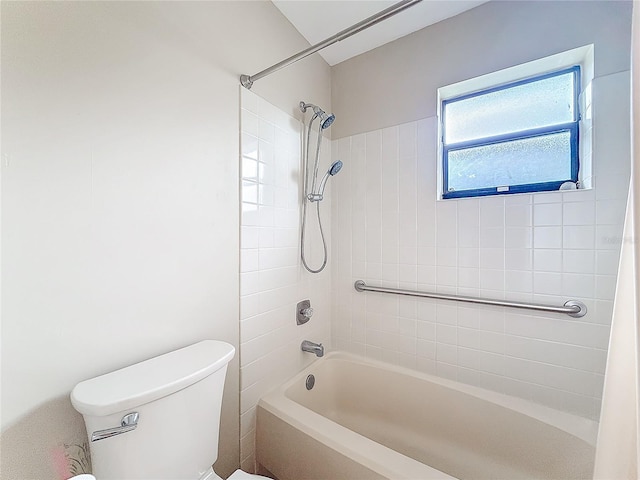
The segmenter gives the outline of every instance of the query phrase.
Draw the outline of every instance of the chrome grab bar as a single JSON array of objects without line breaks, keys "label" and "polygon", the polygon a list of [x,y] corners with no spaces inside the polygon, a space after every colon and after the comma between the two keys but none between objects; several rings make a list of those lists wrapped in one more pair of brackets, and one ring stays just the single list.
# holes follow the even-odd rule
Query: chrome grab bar
[{"label": "chrome grab bar", "polygon": [[139,412],[132,412],[124,416],[121,421],[121,426],[97,431],[93,432],[91,436],[91,442],[94,442],[132,431],[136,429],[139,418]]},{"label": "chrome grab bar", "polygon": [[485,299],[476,297],[452,295],[391,288],[368,286],[363,280],[357,280],[354,284],[355,290],[359,292],[369,291],[419,297],[457,301],[480,304],[527,309],[550,312],[563,313],[575,318],[579,318],[585,316],[587,312],[587,308],[585,304],[576,300],[570,300],[565,302],[564,306],[554,306],[521,302],[490,299]]}]

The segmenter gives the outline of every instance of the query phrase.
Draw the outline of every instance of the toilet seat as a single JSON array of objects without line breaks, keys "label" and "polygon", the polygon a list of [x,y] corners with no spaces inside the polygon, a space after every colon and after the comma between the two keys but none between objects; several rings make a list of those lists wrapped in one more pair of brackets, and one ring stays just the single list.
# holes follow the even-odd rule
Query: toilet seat
[{"label": "toilet seat", "polygon": [[[232,473],[232,475],[226,480],[272,480],[270,478],[258,475],[250,474],[239,469]],[[95,476],[88,474],[80,474],[82,475],[75,476],[68,480],[96,480]],[[202,477],[202,480],[211,480],[220,478],[212,470],[207,471],[204,477]]]},{"label": "toilet seat", "polygon": [[[238,469],[229,476],[226,480],[273,480],[268,477],[252,474],[243,471]],[[199,480],[222,480],[213,470],[211,467]]]},{"label": "toilet seat", "polygon": [[238,469],[226,480],[273,480],[267,477],[254,474],[250,474],[239,469]]}]

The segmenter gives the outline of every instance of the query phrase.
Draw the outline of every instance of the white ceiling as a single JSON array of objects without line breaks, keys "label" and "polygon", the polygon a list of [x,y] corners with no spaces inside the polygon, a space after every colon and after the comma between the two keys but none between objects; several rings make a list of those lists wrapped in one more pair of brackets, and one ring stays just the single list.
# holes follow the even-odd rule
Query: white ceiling
[{"label": "white ceiling", "polygon": [[[408,34],[482,4],[489,0],[423,0],[423,1],[369,28],[318,52],[329,64],[333,65],[392,41]],[[272,0],[275,5],[312,46],[396,3],[388,0]]]}]

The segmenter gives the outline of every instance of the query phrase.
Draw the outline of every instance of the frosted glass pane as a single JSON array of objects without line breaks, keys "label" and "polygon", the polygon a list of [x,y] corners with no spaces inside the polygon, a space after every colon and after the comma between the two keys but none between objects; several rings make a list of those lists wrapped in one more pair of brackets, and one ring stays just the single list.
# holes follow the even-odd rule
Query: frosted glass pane
[{"label": "frosted glass pane", "polygon": [[448,152],[448,188],[456,191],[557,181],[571,179],[571,156],[570,131],[553,134],[453,151]]},{"label": "frosted glass pane", "polygon": [[574,121],[574,90],[573,71],[564,74],[448,103],[444,104],[445,141],[447,145],[469,140],[484,138],[542,127],[567,123]]}]

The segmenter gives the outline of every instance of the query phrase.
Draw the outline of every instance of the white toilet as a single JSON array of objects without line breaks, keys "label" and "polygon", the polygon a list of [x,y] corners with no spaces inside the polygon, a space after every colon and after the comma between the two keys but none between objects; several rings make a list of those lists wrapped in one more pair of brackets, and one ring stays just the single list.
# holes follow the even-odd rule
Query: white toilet
[{"label": "white toilet", "polygon": [[[206,340],[195,344],[80,383],[71,392],[71,401],[76,410],[83,415],[89,439],[94,476],[99,480],[220,480],[211,467],[217,458],[222,397],[227,365],[236,352],[233,346],[222,341]],[[237,470],[228,480],[254,480],[267,478]]]}]

